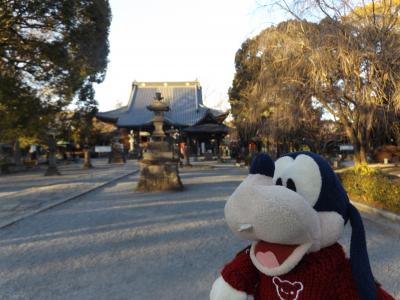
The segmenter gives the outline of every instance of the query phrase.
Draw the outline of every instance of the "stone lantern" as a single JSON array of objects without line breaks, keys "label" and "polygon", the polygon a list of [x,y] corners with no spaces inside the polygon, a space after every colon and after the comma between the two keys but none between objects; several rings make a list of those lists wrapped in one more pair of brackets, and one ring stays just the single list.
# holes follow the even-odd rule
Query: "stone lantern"
[{"label": "stone lantern", "polygon": [[174,158],[173,152],[168,142],[165,141],[165,134],[163,129],[164,119],[164,112],[169,111],[169,106],[162,101],[161,93],[156,93],[156,96],[154,100],[147,108],[154,113],[153,123],[154,129],[147,147],[147,151],[143,153],[143,158],[140,163],[140,175],[139,182],[137,186],[137,191],[145,192],[171,190],[182,190],[183,187],[179,176],[178,165],[178,159]]}]

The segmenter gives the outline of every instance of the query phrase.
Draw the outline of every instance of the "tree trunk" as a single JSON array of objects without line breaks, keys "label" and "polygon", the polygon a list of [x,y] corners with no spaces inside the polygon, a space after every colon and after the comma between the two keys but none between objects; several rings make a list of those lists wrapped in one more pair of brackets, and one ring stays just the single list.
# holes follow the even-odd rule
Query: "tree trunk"
[{"label": "tree trunk", "polygon": [[46,176],[60,175],[60,174],[57,167],[56,158],[56,146],[55,139],[53,135],[49,135],[48,144],[49,148],[48,159],[48,167],[45,173],[45,177]]},{"label": "tree trunk", "polygon": [[347,128],[346,132],[347,132],[349,138],[353,146],[354,152],[354,161],[355,165],[368,164],[367,157],[367,144],[366,137],[363,133],[361,129],[357,129],[357,135],[356,133],[356,129],[351,128]]},{"label": "tree trunk", "polygon": [[400,144],[400,130],[399,125],[395,125],[393,131],[394,129],[395,140],[396,146],[398,146],[399,148]]},{"label": "tree trunk", "polygon": [[93,166],[91,162],[90,151],[88,147],[85,147],[84,150],[84,160],[83,167],[84,169],[88,169],[93,168]]},{"label": "tree trunk", "polygon": [[363,126],[359,125],[357,130],[357,134],[358,154],[358,160],[359,164],[368,164],[367,157],[367,151],[368,145],[366,129]]},{"label": "tree trunk", "polygon": [[361,140],[359,148],[359,163],[362,164],[368,164],[367,155],[366,145]]},{"label": "tree trunk", "polygon": [[17,167],[22,167],[21,152],[20,148],[19,139],[17,138],[14,143],[13,152],[14,159],[14,163],[15,163]]},{"label": "tree trunk", "polygon": [[354,151],[354,160],[355,166],[362,165],[362,164],[366,164],[366,160],[365,153],[361,148],[361,147],[357,142],[355,143],[353,143]]}]

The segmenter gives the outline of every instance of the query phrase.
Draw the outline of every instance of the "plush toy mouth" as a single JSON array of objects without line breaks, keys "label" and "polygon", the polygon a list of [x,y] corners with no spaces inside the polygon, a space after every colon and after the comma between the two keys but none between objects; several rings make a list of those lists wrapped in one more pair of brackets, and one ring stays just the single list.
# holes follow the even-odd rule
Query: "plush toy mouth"
[{"label": "plush toy mouth", "polygon": [[255,244],[254,253],[257,260],[263,267],[270,269],[278,267],[282,265],[292,254],[299,245],[287,245],[271,243],[263,241],[260,241]]}]

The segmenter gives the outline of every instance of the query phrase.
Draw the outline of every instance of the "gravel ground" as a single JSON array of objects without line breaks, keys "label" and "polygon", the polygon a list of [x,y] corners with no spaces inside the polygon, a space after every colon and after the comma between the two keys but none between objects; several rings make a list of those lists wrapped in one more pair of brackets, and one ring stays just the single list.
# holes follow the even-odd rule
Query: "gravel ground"
[{"label": "gravel ground", "polygon": [[138,168],[136,161],[128,160],[126,164],[108,164],[106,159],[93,159],[92,162],[95,168],[91,169],[82,169],[82,163],[73,163],[66,165],[61,165],[58,167],[62,175],[60,176],[44,176],[45,165],[35,170],[8,175],[0,175],[0,228],[21,217],[41,210],[51,204],[64,199],[78,195],[97,186],[99,186],[119,176],[130,173]]},{"label": "gravel ground", "polygon": [[[182,192],[155,193],[147,194],[134,192],[136,177],[131,176],[77,199],[23,220],[0,230],[0,299],[136,299],[140,300],[173,299],[208,299],[209,290],[219,271],[247,242],[236,239],[225,224],[223,217],[223,207],[226,200],[245,175],[246,170],[235,168],[218,168],[213,170],[185,170],[182,177],[186,190]],[[364,221],[368,232],[370,254],[376,277],[396,298],[400,299],[400,226],[375,220],[372,215]],[[348,229],[343,241],[349,241]]]}]

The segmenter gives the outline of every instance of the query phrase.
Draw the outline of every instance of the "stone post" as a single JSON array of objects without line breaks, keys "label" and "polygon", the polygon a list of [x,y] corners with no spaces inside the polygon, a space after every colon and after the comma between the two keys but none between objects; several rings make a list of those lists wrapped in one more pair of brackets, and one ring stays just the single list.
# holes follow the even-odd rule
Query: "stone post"
[{"label": "stone post", "polygon": [[93,168],[93,166],[91,162],[91,156],[89,142],[89,140],[86,136],[84,146],[83,145],[84,158],[83,169],[88,169]]}]

